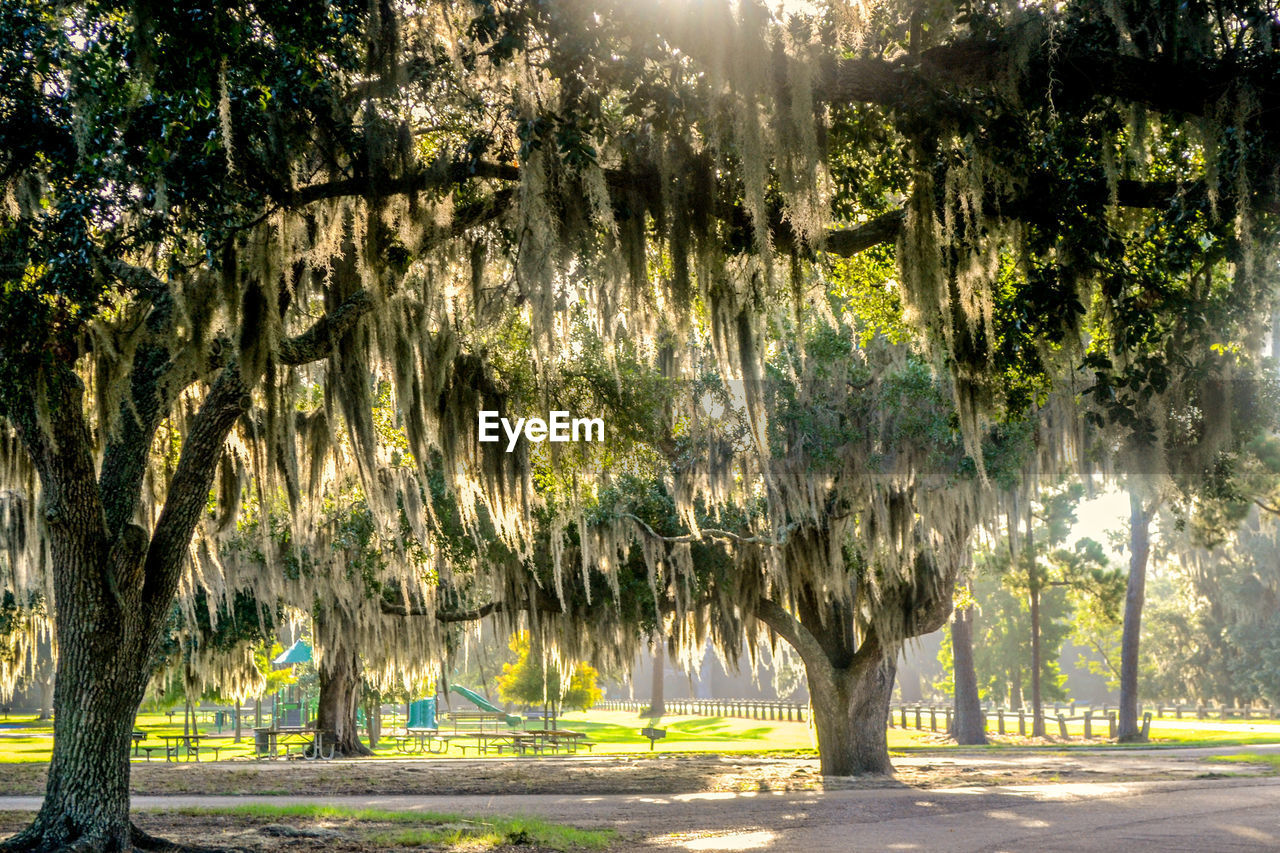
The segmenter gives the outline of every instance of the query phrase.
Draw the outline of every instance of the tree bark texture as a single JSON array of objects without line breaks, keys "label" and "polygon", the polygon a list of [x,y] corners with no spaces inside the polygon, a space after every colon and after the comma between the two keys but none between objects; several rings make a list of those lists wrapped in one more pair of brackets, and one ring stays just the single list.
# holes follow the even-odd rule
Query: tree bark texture
[{"label": "tree bark texture", "polygon": [[1046,737],[1041,681],[1041,659],[1040,614],[1040,591],[1033,583],[1029,596],[1031,628],[1031,653],[1032,657],[1031,682],[1033,721],[1032,737]]},{"label": "tree bark texture", "polygon": [[366,726],[368,738],[368,743],[370,750],[377,750],[381,734],[381,695],[376,695],[371,699],[367,700],[365,704]]},{"label": "tree bark texture", "polygon": [[981,745],[988,743],[985,733],[985,723],[980,702],[972,642],[973,618],[972,608],[964,608],[956,611],[950,627],[953,656],[954,719],[952,735],[959,745]]},{"label": "tree bark texture", "polygon": [[51,664],[48,672],[42,676],[39,683],[40,703],[40,710],[39,721],[47,721],[52,719],[53,713],[54,687],[54,678]]},{"label": "tree bark texture", "polygon": [[[169,486],[168,498],[151,534],[130,522],[140,497],[138,469],[145,468],[148,446],[107,443],[99,479],[83,404],[83,386],[69,369],[50,368],[42,378],[49,410],[46,426],[31,407],[11,406],[9,415],[33,460],[43,487],[56,613],[55,629],[59,651],[54,690],[54,742],[43,804],[29,828],[0,845],[0,850],[125,850],[161,844],[135,829],[129,822],[129,756],[134,719],[146,688],[194,528],[205,505],[224,439],[247,404],[247,390],[235,365],[223,370],[192,422]],[[131,409],[121,430],[148,434],[154,406],[144,405]],[[134,394],[155,403],[135,386]]]},{"label": "tree bark texture", "polygon": [[891,774],[893,770],[889,757],[887,743],[887,720],[896,670],[896,654],[876,654],[869,653],[845,667],[831,667],[825,674],[807,673],[822,774],[826,776],[846,776],[870,774]]},{"label": "tree bark texture", "polygon": [[350,757],[372,755],[372,751],[359,738],[358,717],[362,687],[361,666],[358,654],[353,650],[340,647],[325,650],[319,666],[319,690],[317,728],[331,733],[322,744],[325,753],[331,745],[337,754]]},{"label": "tree bark texture", "polygon": [[665,700],[664,693],[665,671],[665,638],[655,634],[653,645],[654,649],[652,659],[653,671],[651,675],[651,689],[648,713],[649,717],[660,717],[665,715]]},{"label": "tree bark texture", "polygon": [[1131,487],[1130,568],[1126,592],[1121,645],[1120,694],[1117,737],[1120,742],[1134,742],[1143,740],[1138,718],[1138,675],[1142,610],[1144,605],[1146,573],[1150,547],[1149,528],[1156,504],[1146,507],[1140,494]]}]

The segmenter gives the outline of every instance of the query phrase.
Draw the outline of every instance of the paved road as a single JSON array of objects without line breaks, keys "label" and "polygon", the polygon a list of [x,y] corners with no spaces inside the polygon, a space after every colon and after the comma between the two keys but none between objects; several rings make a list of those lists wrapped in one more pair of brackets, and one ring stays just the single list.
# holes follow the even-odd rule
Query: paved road
[{"label": "paved road", "polygon": [[[134,797],[135,807],[145,810],[166,807],[300,801],[373,808],[537,815],[582,826],[612,826],[645,848],[696,851],[916,851],[1036,851],[1042,853],[1065,851],[1255,851],[1280,849],[1280,778],[1250,778],[1167,782],[1079,783],[927,790],[904,788],[795,793],[695,794],[663,797],[626,795],[592,796],[524,795],[446,797],[363,796],[357,797]],[[1,810],[34,810],[38,798],[0,797]]]}]

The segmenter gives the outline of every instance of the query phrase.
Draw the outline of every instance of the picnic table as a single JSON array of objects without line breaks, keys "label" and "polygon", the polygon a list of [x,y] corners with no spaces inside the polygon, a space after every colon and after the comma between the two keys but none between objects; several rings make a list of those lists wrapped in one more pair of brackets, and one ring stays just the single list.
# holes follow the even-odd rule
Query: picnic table
[{"label": "picnic table", "polygon": [[569,752],[575,753],[584,745],[589,751],[595,744],[588,740],[586,733],[564,729],[540,729],[538,730],[529,730],[529,734],[535,735],[535,741],[539,746],[541,751],[545,751],[549,748],[552,752],[558,752],[562,746]]},{"label": "picnic table", "polygon": [[457,745],[465,754],[466,748],[475,748],[478,753],[486,754],[492,749],[500,754],[508,750],[517,755],[539,754],[549,751],[558,753],[561,748],[575,753],[583,746],[589,748],[593,746],[584,733],[569,730],[543,729],[539,730],[522,730],[463,732],[442,735],[450,744]]},{"label": "picnic table", "polygon": [[594,745],[583,732],[561,729],[542,729],[528,730],[514,729],[446,730],[422,728],[411,728],[394,736],[397,751],[407,754],[444,754],[454,745],[465,755],[470,748],[481,754],[510,752],[519,755],[564,751],[576,753],[583,747],[590,749]]},{"label": "picnic table", "polygon": [[449,735],[440,733],[437,728],[406,728],[404,735],[394,735],[397,750],[406,753],[428,753],[441,754],[447,751],[449,744]]},{"label": "picnic table", "polygon": [[278,758],[280,747],[284,747],[286,756],[290,751],[290,746],[299,745],[303,747],[301,751],[306,759],[330,759],[334,757],[336,747],[331,744],[326,755],[323,748],[324,735],[333,735],[332,731],[307,727],[277,726],[279,727],[255,727],[255,750],[258,758]]},{"label": "picnic table", "polygon": [[202,735],[194,735],[184,734],[180,735],[160,735],[165,744],[166,761],[176,762],[184,760],[190,761],[193,757],[199,763],[199,745]]},{"label": "picnic table", "polygon": [[478,753],[486,754],[492,749],[500,753],[508,749],[517,754],[523,754],[531,749],[536,749],[536,737],[534,733],[521,730],[457,732],[444,735],[445,740],[451,745],[456,745],[465,754],[467,748],[475,748]]}]

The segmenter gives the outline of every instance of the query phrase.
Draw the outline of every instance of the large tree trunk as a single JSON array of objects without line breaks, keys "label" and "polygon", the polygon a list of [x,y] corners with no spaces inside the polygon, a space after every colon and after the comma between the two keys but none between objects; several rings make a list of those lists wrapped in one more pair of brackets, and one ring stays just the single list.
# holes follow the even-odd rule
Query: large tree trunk
[{"label": "large tree trunk", "polygon": [[55,682],[51,666],[49,671],[41,677],[39,684],[40,702],[40,710],[39,721],[47,721],[52,719],[53,713],[54,689]]},{"label": "large tree trunk", "polygon": [[1138,677],[1141,619],[1145,596],[1145,583],[1149,549],[1149,526],[1155,507],[1154,501],[1150,508],[1144,507],[1141,495],[1131,486],[1130,491],[1131,516],[1130,541],[1131,560],[1126,593],[1121,646],[1120,693],[1117,737],[1120,742],[1135,742],[1143,740],[1138,720]]},{"label": "large tree trunk", "polygon": [[[792,645],[804,661],[823,775],[892,774],[887,745],[887,720],[902,638],[926,634],[941,628],[951,613],[954,577],[949,577],[924,595],[899,590],[898,606],[910,616],[902,634],[882,640],[871,625],[860,630],[851,607],[807,586],[797,591],[794,614],[772,599],[762,599],[756,603],[755,616]],[[931,570],[927,556],[919,555],[921,572]]]},{"label": "large tree trunk", "polygon": [[381,694],[372,694],[372,698],[368,699],[365,703],[366,727],[368,739],[368,743],[370,750],[378,749],[381,732]]},{"label": "large tree trunk", "polygon": [[973,615],[972,608],[957,609],[951,624],[951,634],[953,657],[954,719],[952,735],[959,745],[981,745],[988,743],[985,733],[985,721],[982,711],[978,688],[972,641]]},{"label": "large tree trunk", "polygon": [[1033,583],[1030,592],[1031,648],[1032,659],[1031,664],[1031,682],[1033,721],[1032,737],[1045,737],[1046,734],[1041,687],[1041,655],[1040,618],[1040,593]]},{"label": "large tree trunk", "polygon": [[653,645],[654,649],[652,659],[653,671],[651,675],[651,689],[648,716],[653,717],[660,717],[665,715],[665,700],[664,693],[665,671],[665,639],[659,635],[655,635]]},{"label": "large tree trunk", "polygon": [[320,662],[319,673],[320,690],[318,703],[317,728],[331,733],[332,740],[325,739],[325,750],[332,744],[336,753],[345,756],[372,756],[372,751],[360,741],[357,714],[362,686],[360,656],[354,651],[339,647],[325,650]]},{"label": "large tree trunk", "polygon": [[829,667],[829,674],[807,673],[822,774],[828,776],[843,776],[869,774],[889,774],[893,772],[887,745],[887,719],[896,670],[896,654],[858,657],[852,665],[841,668]]},{"label": "large tree trunk", "polygon": [[129,823],[129,756],[134,719],[144,694],[197,521],[206,508],[216,463],[229,430],[248,405],[248,394],[236,364],[225,368],[193,419],[168,487],[168,497],[151,533],[131,523],[138,505],[151,434],[159,420],[155,387],[135,375],[133,404],[122,407],[123,424],[102,453],[100,479],[83,404],[83,386],[68,368],[51,368],[42,387],[49,400],[46,424],[28,400],[9,414],[34,462],[44,490],[59,654],[55,679],[54,743],[43,804],[30,827],[0,846],[0,850],[54,850],[111,851],[153,846],[157,843]]},{"label": "large tree trunk", "polygon": [[802,595],[798,604],[799,616],[793,616],[775,602],[763,601],[757,607],[758,617],[790,642],[804,661],[822,774],[833,776],[893,773],[887,749],[887,718],[896,672],[896,658],[901,645],[883,646],[871,631],[857,644],[850,612],[827,603],[819,605],[817,595]]},{"label": "large tree trunk", "polygon": [[59,673],[55,689],[54,743],[44,802],[31,827],[2,846],[6,849],[21,850],[128,850],[137,843],[129,819],[130,744],[134,718],[147,684],[148,660],[138,653],[138,644],[127,639],[138,626],[135,617],[126,625],[107,619],[105,607],[77,607],[64,595],[58,602]]}]

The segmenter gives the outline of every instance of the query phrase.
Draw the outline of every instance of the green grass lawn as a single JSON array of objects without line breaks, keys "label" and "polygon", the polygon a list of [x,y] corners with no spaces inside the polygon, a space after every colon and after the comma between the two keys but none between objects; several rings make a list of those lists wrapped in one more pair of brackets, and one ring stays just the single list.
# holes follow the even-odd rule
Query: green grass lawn
[{"label": "green grass lawn", "polygon": [[354,826],[361,824],[391,824],[364,835],[363,840],[380,848],[429,846],[450,849],[460,847],[470,851],[487,849],[506,844],[528,844],[560,851],[607,849],[617,836],[613,830],[584,830],[535,818],[498,816],[471,817],[446,813],[360,809],[302,804],[283,805],[247,804],[242,806],[174,809],[161,812],[193,816],[229,816],[264,821],[299,819],[308,824]]},{"label": "green grass lawn", "polygon": [[[640,729],[651,724],[667,730],[667,736],[656,743],[654,753],[721,753],[810,752],[814,750],[813,734],[807,723],[711,717],[675,716],[655,720],[620,711],[595,711],[562,716],[559,727],[583,732],[594,745],[591,754],[649,754],[649,741],[640,735]],[[0,732],[0,763],[48,761],[52,745],[52,725],[29,718],[11,718]],[[235,745],[229,728],[219,733],[214,725],[201,722],[198,727],[206,737],[204,746],[219,745],[219,760],[251,758],[253,754],[253,728],[245,726],[241,743]],[[135,727],[149,734],[144,744],[161,745],[161,736],[182,733],[180,713],[175,726],[165,714],[140,714]],[[895,729],[889,731],[890,748],[898,749],[921,745],[930,740],[925,733]],[[388,726],[375,756],[379,758],[406,758],[395,746]],[[151,760],[162,763],[164,757],[156,752]],[[212,752],[203,754],[201,760],[212,760]],[[448,756],[461,756],[459,750],[451,750]],[[133,760],[146,763],[141,755]]]},{"label": "green grass lawn", "polygon": [[[647,724],[666,729],[667,735],[655,745],[655,753],[808,753],[814,750],[813,732],[807,723],[712,717],[674,716],[653,720],[622,711],[595,711],[564,715],[559,727],[584,732],[593,744],[592,754],[650,754],[650,742],[639,733]],[[1159,719],[1152,722],[1152,744],[1156,746],[1230,746],[1280,741],[1280,723],[1273,721],[1236,721]],[[8,719],[0,728],[0,763],[47,762],[52,746],[52,724],[29,717]],[[230,729],[219,732],[214,724],[201,722],[198,729],[206,736],[204,747],[218,745],[220,760],[252,758],[253,734],[251,726],[244,727],[242,743],[234,744]],[[893,727],[887,731],[891,751],[948,748],[936,734]],[[139,714],[136,727],[149,734],[145,744],[160,746],[162,735],[182,733],[180,712],[171,719],[163,713]],[[389,719],[376,758],[406,758],[395,746]],[[1082,733],[1082,723],[1069,724],[1069,732],[1078,738]],[[1105,736],[1107,723],[1103,720],[1095,726],[1095,734]],[[1016,718],[1006,722],[1006,732],[1017,732]],[[1049,732],[1057,734],[1056,721],[1049,719]],[[214,758],[210,751],[202,753],[202,761]],[[157,752],[151,760],[163,763],[163,756]],[[1070,742],[1055,744],[1053,748],[1071,747]],[[1009,748],[1008,743],[992,745],[994,749]],[[462,754],[456,748],[446,755],[453,757]]]},{"label": "green grass lawn", "polygon": [[[1158,721],[1152,721],[1151,736],[1152,744],[1185,747],[1206,746],[1230,746],[1280,742],[1280,724],[1273,722],[1254,721],[1235,723],[1205,720],[1196,722],[1193,726],[1173,728],[1163,725]],[[1274,730],[1259,730],[1249,727],[1261,725]]]},{"label": "green grass lawn", "polygon": [[1247,751],[1228,755],[1210,756],[1208,761],[1232,764],[1255,764],[1269,767],[1271,773],[1280,773],[1280,753],[1260,753]]}]

